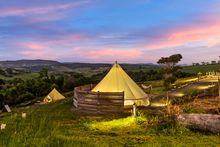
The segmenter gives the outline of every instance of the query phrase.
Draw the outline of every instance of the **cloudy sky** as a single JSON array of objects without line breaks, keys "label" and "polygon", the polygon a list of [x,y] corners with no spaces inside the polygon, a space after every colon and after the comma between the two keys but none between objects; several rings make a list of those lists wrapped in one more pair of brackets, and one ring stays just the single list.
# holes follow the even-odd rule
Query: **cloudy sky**
[{"label": "cloudy sky", "polygon": [[0,60],[35,59],[48,59],[71,62],[107,62],[111,63],[115,61],[130,63],[146,63],[150,62],[155,63],[162,56],[168,56],[172,54],[181,53],[183,57],[182,63],[187,63],[216,60],[218,60],[220,55],[220,0],[0,0]]}]

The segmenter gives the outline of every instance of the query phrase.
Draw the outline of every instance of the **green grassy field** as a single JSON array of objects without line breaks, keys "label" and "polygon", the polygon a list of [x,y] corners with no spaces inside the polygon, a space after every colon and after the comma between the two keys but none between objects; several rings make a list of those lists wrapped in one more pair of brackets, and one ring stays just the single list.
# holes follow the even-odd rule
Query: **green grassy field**
[{"label": "green grassy field", "polygon": [[187,66],[183,67],[182,71],[185,72],[192,73],[196,73],[196,74],[200,72],[204,73],[212,71],[216,71],[220,70],[220,64],[217,64],[213,65],[207,65],[193,66]]},{"label": "green grassy field", "polygon": [[[80,116],[79,114],[72,110],[72,104],[70,100],[69,100],[49,104],[48,105],[34,106],[24,109],[20,109],[11,114],[6,114],[1,115],[0,120],[1,123],[6,123],[7,125],[5,130],[0,130],[0,146],[4,147],[7,146],[20,146],[37,146],[41,147],[48,146],[54,147],[67,146],[87,146],[150,146],[203,146],[205,147],[210,146],[220,146],[220,136],[208,133],[194,132],[182,126],[172,124],[168,124],[161,126],[154,122],[161,118],[157,117],[149,116],[147,112],[144,111],[140,112],[140,116],[136,118],[131,117],[119,118],[115,116],[108,117],[104,116],[103,117],[93,116]],[[21,112],[27,112],[27,118],[23,119],[21,117]]]}]

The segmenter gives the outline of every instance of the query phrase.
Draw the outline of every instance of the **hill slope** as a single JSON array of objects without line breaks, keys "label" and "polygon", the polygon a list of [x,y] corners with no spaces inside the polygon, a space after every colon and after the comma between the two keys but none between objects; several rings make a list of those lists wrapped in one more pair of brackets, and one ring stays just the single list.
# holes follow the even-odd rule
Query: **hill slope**
[{"label": "hill slope", "polygon": [[[146,146],[177,146],[175,145],[184,146],[216,146],[220,145],[219,135],[206,134],[197,132],[193,132],[184,127],[169,125],[161,126],[149,125],[148,120],[154,120],[146,116],[138,117],[135,119],[131,117],[124,118],[110,117],[91,117],[79,116],[79,114],[72,110],[72,105],[71,100],[67,100],[46,105],[36,106],[32,106],[31,108],[21,109],[18,110],[12,114],[4,114],[0,119],[0,123],[6,123],[7,125],[5,130],[0,130],[0,146],[51,146],[55,147],[64,146],[116,146],[135,146],[139,145]],[[22,120],[21,116],[21,112],[27,112],[27,118]]]},{"label": "hill slope", "polygon": [[[62,63],[57,61],[47,60],[18,60],[16,61],[0,61],[0,68],[5,68],[20,69],[31,71],[39,71],[43,69],[44,68],[46,68],[51,71],[71,72],[80,72],[87,71],[89,72],[93,70],[102,71],[107,69],[111,67],[112,65],[113,64],[103,63]],[[148,64],[121,64],[125,69],[129,70],[148,69],[153,69],[158,67],[159,66],[150,63]]]}]

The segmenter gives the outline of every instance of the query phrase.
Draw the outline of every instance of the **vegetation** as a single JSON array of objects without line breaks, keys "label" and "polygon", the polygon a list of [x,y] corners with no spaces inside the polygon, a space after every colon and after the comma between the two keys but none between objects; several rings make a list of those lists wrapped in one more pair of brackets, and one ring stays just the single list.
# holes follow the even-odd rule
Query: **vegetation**
[{"label": "vegetation", "polygon": [[220,67],[220,64],[214,64],[212,65],[211,63],[210,65],[206,65],[194,66],[186,66],[182,68],[182,72],[184,72],[194,74],[199,74],[197,73],[202,72],[204,74],[207,72],[213,71],[217,71],[215,72],[219,71]]},{"label": "vegetation", "polygon": [[[211,105],[209,101],[202,101],[197,98],[199,91],[191,88],[184,92],[184,97],[172,97],[172,104],[166,109],[161,107],[159,111],[164,113],[160,114],[151,113],[152,110],[137,110],[138,118],[130,117],[130,111],[127,112],[125,116],[90,116],[78,113],[72,106],[72,101],[68,99],[64,101],[53,103],[46,105],[33,105],[28,108],[13,109],[13,114],[2,113],[0,116],[0,123],[7,123],[6,130],[0,130],[0,146],[78,146],[178,146],[220,146],[219,135],[212,134],[207,132],[200,132],[186,128],[186,127],[176,124],[174,116],[181,112],[188,113],[200,113],[211,112],[217,114],[219,113],[219,104],[215,99]],[[5,78],[0,78],[0,108],[5,104],[15,105],[25,101],[43,97],[51,90],[55,87],[62,92],[70,92],[77,86],[86,84],[97,83],[108,73],[106,69],[95,74],[85,76],[85,74],[73,72],[64,72],[60,73],[53,72],[43,69],[38,73],[34,73],[32,78],[32,73],[24,73]],[[166,90],[163,83],[163,74],[172,74],[176,80],[173,86],[169,80],[170,88],[174,86],[178,87],[182,85],[197,81],[196,74],[188,73],[183,70],[180,72],[176,66],[178,60],[171,60],[175,70],[169,69],[162,72],[158,69],[152,70],[145,70],[141,67],[132,71],[128,70],[128,74],[137,82],[143,83],[153,86],[152,94],[163,95]],[[217,86],[205,90],[212,96],[216,96],[218,91]],[[27,112],[27,118],[21,118],[21,112]],[[190,68],[197,68],[195,66]],[[194,77],[188,77],[194,75]]]},{"label": "vegetation", "polygon": [[[74,87],[81,85],[89,84],[93,83],[96,84],[105,76],[108,71],[106,70],[102,72],[89,76],[85,76],[82,74],[73,72],[57,73],[51,72],[46,69],[42,69],[39,73],[26,73],[14,75],[14,73],[12,77],[6,77],[0,78],[0,93],[3,98],[0,99],[0,108],[5,104],[14,105],[30,100],[36,99],[37,98],[41,98],[47,94],[51,89],[56,88],[61,92],[68,92],[73,91]],[[144,71],[140,70],[140,71],[131,72],[133,71],[128,72],[132,79],[133,79],[137,82],[143,83],[150,80],[158,80],[162,79],[162,73],[158,70],[152,70]],[[157,89],[156,87],[152,90],[156,92],[155,93],[159,94],[164,90],[159,87]],[[185,75],[180,72],[178,72],[179,77],[183,76],[184,77]]]},{"label": "vegetation", "polygon": [[182,97],[176,97],[172,98],[172,104],[183,104],[188,103],[193,101],[199,93],[200,92],[194,89],[192,90],[188,90],[187,93],[186,91]]},{"label": "vegetation", "polygon": [[177,80],[177,79],[176,75],[180,68],[181,67],[177,66],[177,63],[182,59],[182,55],[178,54],[174,54],[176,55],[172,55],[168,57],[163,57],[160,59],[159,59],[157,63],[161,65],[162,65],[163,68],[162,71],[164,75],[164,88],[165,86],[166,90],[169,90],[171,85],[172,84]]},{"label": "vegetation", "polygon": [[28,100],[32,100],[36,98],[41,98],[49,93],[53,88],[57,88],[58,90],[62,92],[66,92],[73,91],[74,87],[79,85],[88,84],[92,83],[91,79],[85,77],[81,74],[73,73],[64,75],[60,74],[56,74],[56,75],[48,73],[47,69],[42,69],[44,70],[40,71],[36,77],[26,79],[16,78],[8,80],[4,79],[0,79],[0,109],[4,104],[15,105],[24,102]]},{"label": "vegetation", "polygon": [[[91,116],[79,116],[77,112],[72,111],[72,103],[69,99],[61,102],[53,103],[47,105],[35,106],[28,108],[19,109],[14,113],[10,115],[4,113],[4,117],[0,117],[0,123],[7,123],[6,129],[0,131],[0,146],[51,146],[55,147],[64,146],[127,146],[219,146],[220,144],[219,136],[214,134],[192,131],[182,126],[175,124],[169,117],[163,116],[153,116],[146,112],[140,110],[138,118],[127,117],[125,118],[120,118],[116,116],[103,116],[99,117]],[[21,112],[27,112],[27,118],[23,119],[21,117]]]}]

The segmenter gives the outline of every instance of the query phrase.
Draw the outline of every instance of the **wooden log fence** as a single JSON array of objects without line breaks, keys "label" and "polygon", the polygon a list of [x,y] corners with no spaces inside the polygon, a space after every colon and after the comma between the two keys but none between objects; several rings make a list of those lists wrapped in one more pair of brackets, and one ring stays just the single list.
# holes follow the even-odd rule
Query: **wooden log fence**
[{"label": "wooden log fence", "polygon": [[74,90],[74,94],[73,105],[80,111],[90,113],[99,114],[103,114],[122,113],[124,110],[124,92],[92,92],[91,90],[93,87],[93,85],[83,85],[85,86],[76,87]]}]

